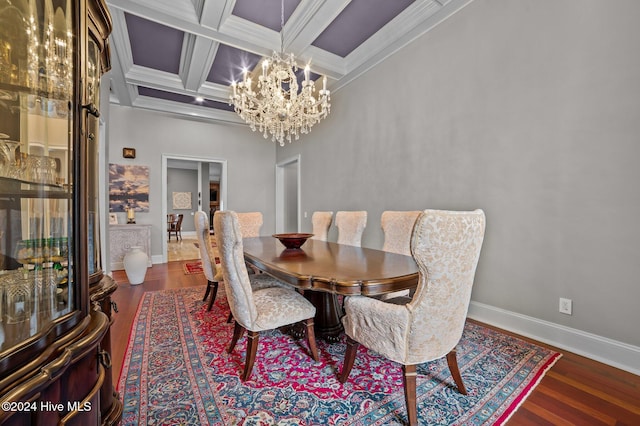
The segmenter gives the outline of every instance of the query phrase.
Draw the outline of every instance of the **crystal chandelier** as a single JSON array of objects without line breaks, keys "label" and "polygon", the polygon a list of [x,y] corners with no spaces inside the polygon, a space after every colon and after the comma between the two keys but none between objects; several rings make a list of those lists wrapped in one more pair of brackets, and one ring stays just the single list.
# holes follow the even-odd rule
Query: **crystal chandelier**
[{"label": "crystal chandelier", "polygon": [[[230,104],[243,120],[247,122],[252,131],[260,130],[266,139],[270,133],[272,141],[278,141],[280,145],[284,147],[284,141],[292,142],[292,138],[299,139],[300,134],[308,134],[312,126],[328,116],[330,109],[330,92],[326,87],[326,75],[323,79],[322,89],[317,92],[318,96],[313,95],[316,91],[315,83],[309,79],[310,69],[308,63],[304,69],[304,79],[300,90],[295,73],[298,69],[293,54],[284,54],[283,32],[281,29],[281,53],[274,52],[271,58],[262,60],[262,73],[258,76],[256,85],[245,69],[242,83],[232,82],[232,93],[230,97]],[[281,15],[281,26],[284,27],[284,0],[282,0]]]}]

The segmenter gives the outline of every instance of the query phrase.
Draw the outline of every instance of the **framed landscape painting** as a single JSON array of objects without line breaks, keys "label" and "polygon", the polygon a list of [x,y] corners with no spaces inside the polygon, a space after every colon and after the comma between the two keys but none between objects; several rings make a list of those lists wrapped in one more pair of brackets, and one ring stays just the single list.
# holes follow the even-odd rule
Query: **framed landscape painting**
[{"label": "framed landscape painting", "polygon": [[125,212],[130,208],[137,212],[149,212],[149,170],[148,166],[136,165],[127,165],[109,164],[109,212]]}]

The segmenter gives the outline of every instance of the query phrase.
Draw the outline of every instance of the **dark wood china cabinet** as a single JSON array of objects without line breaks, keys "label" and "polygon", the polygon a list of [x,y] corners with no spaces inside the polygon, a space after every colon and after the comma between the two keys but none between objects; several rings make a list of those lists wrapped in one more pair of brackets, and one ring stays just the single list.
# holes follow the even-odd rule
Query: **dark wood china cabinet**
[{"label": "dark wood china cabinet", "polygon": [[111,295],[118,286],[102,272],[100,245],[99,172],[99,111],[100,77],[110,66],[107,38],[111,30],[111,19],[104,0],[0,0],[0,405],[0,424],[13,425],[77,424],[81,425],[118,424],[122,415],[122,404],[114,391],[110,355]]}]

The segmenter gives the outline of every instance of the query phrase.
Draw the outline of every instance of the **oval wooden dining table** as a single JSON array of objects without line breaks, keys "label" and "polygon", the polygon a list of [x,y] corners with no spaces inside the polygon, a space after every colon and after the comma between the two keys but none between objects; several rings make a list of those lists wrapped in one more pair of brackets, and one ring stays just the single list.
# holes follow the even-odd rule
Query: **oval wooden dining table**
[{"label": "oval wooden dining table", "polygon": [[378,250],[310,239],[299,249],[286,249],[276,238],[270,237],[243,238],[244,257],[248,263],[269,274],[299,289],[304,290],[304,294],[316,307],[315,330],[317,335],[330,342],[337,341],[343,329],[341,322],[342,309],[338,301],[338,296],[361,295],[374,296],[395,291],[415,288],[418,281],[418,268],[412,257]]}]

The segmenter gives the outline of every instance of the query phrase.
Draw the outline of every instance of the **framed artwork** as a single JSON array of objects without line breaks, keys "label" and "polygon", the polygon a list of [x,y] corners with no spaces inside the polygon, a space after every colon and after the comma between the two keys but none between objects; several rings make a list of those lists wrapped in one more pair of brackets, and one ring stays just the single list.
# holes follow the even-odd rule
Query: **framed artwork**
[{"label": "framed artwork", "polygon": [[173,192],[173,210],[186,209],[192,209],[191,192]]},{"label": "framed artwork", "polygon": [[109,213],[109,224],[118,224],[118,221],[116,213]]},{"label": "framed artwork", "polygon": [[125,212],[130,208],[137,212],[149,212],[149,167],[141,165],[127,165],[109,164],[109,212]]}]

